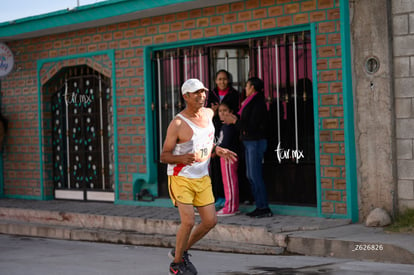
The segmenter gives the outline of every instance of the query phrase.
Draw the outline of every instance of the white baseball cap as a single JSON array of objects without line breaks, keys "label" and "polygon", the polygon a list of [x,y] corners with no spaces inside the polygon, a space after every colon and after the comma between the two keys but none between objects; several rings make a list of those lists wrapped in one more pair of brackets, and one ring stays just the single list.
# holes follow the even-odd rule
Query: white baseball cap
[{"label": "white baseball cap", "polygon": [[192,93],[202,89],[206,91],[208,91],[208,90],[203,84],[200,80],[196,79],[187,79],[182,86],[181,91],[182,89],[182,95],[186,94],[187,93]]}]

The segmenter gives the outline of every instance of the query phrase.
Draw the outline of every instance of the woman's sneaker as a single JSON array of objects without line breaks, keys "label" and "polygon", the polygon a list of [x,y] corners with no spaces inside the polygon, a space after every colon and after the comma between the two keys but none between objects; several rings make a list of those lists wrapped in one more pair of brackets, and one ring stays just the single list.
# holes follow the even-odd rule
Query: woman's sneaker
[{"label": "woman's sneaker", "polygon": [[[182,258],[183,260],[184,265],[186,266],[187,270],[191,272],[190,274],[196,275],[197,273],[197,271],[195,267],[191,262],[189,259],[189,257],[192,255],[185,251]],[[168,257],[173,260],[174,260],[175,256],[175,249],[173,248],[170,252],[169,250]]]},{"label": "woman's sneaker", "polygon": [[170,265],[169,270],[169,274],[172,275],[192,275],[195,273],[190,272],[184,262],[180,263],[176,263],[172,262]]},{"label": "woman's sneaker", "polygon": [[239,213],[238,211],[232,212],[230,212],[224,209],[220,209],[222,210],[217,211],[217,216],[225,217],[226,216],[233,216],[237,214],[238,213]]},{"label": "woman's sneaker", "polygon": [[255,210],[246,214],[246,215],[251,217],[254,218],[272,217],[273,215],[273,214],[270,209],[271,208],[256,208]]}]

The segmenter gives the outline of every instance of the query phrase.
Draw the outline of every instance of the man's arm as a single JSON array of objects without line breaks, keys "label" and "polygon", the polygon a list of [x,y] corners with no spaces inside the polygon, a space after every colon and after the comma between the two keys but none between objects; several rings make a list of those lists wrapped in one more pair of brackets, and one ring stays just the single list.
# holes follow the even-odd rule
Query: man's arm
[{"label": "man's arm", "polygon": [[176,119],[174,119],[170,124],[168,128],[162,151],[160,156],[160,160],[162,163],[173,164],[181,163],[186,165],[191,164],[195,161],[195,154],[191,153],[182,155],[173,155],[173,151],[177,143],[180,139],[179,135],[181,126],[183,121]]}]

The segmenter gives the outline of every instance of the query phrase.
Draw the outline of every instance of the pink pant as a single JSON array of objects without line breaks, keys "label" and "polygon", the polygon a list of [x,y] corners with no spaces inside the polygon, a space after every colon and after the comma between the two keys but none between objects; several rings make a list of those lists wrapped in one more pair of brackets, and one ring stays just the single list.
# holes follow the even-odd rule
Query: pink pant
[{"label": "pink pant", "polygon": [[238,165],[238,161],[231,162],[223,158],[220,158],[222,176],[225,198],[226,199],[225,204],[223,211],[231,213],[238,211],[239,205],[239,195],[238,176],[237,171]]}]

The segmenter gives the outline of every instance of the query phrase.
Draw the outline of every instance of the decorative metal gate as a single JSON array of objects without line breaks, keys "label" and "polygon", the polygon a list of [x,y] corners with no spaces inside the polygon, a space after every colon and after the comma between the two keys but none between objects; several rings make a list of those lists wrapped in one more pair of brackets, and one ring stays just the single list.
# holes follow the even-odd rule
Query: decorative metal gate
[{"label": "decorative metal gate", "polygon": [[114,201],[114,190],[109,148],[110,132],[110,122],[111,111],[110,104],[111,100],[110,80],[86,66],[66,68],[57,81],[63,84],[57,88],[52,98],[52,127],[53,161],[53,177],[55,189],[55,198],[60,199]]},{"label": "decorative metal gate", "polygon": [[[314,137],[314,121],[311,60],[311,44],[309,31],[288,34],[235,41],[199,47],[185,48],[156,52],[153,57],[154,79],[156,86],[153,101],[158,103],[155,107],[158,124],[158,149],[160,153],[168,124],[175,114],[182,110],[185,106],[180,93],[180,86],[187,79],[193,77],[200,78],[208,88],[214,89],[214,77],[216,72],[221,69],[227,69],[233,76],[233,82],[239,90],[243,100],[245,83],[250,76],[257,76],[263,80],[265,85],[264,91],[267,99],[270,119],[269,124],[270,136],[264,162],[264,174],[270,202],[274,203],[316,206],[315,142]],[[159,195],[168,196],[167,183],[165,165],[160,164],[158,176],[159,182]]]}]

